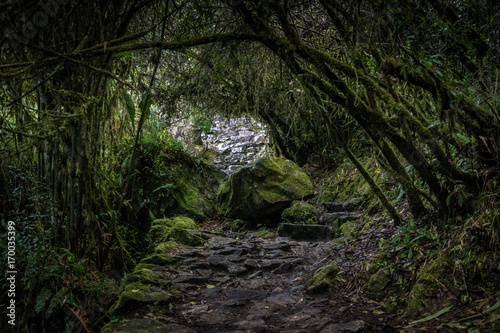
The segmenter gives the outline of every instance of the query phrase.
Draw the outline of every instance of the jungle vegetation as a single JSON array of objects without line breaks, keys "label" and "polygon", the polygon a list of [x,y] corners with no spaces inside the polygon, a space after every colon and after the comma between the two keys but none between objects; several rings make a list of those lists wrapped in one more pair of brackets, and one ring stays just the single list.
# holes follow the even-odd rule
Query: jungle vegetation
[{"label": "jungle vegetation", "polygon": [[[330,1],[324,0],[280,0],[258,1],[236,0],[103,0],[83,1],[61,0],[19,0],[0,3],[0,218],[4,229],[10,220],[16,221],[20,305],[35,312],[24,311],[18,323],[29,331],[40,325],[51,325],[46,312],[71,310],[63,304],[76,304],[87,313],[104,311],[89,305],[111,279],[120,279],[122,269],[135,261],[143,249],[139,233],[150,222],[137,219],[128,204],[135,193],[134,169],[121,166],[126,155],[131,166],[145,143],[172,142],[163,128],[166,118],[191,113],[201,118],[216,115],[255,117],[269,126],[276,153],[303,165],[310,163],[332,170],[346,158],[357,167],[397,226],[407,222],[359,159],[373,153],[383,170],[394,179],[408,203],[412,218],[449,236],[451,226],[474,231],[476,235],[461,242],[478,242],[491,256],[491,265],[498,264],[500,141],[500,36],[499,3],[491,0],[469,1],[433,0],[389,1],[367,0]],[[6,285],[5,277],[0,277],[0,284]]]}]

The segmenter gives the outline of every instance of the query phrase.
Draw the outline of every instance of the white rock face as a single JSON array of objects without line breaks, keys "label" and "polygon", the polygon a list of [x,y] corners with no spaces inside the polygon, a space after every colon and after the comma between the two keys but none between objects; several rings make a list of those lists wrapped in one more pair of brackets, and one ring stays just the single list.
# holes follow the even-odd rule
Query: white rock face
[{"label": "white rock face", "polygon": [[[271,156],[269,145],[269,136],[267,128],[265,125],[251,118],[225,118],[219,117],[212,120],[211,134],[207,135],[203,133],[201,137],[205,148],[218,152],[213,165],[228,174],[231,174],[261,157]],[[186,120],[173,121],[169,129],[170,133],[176,138],[185,142],[192,142],[193,134],[193,126]]]}]

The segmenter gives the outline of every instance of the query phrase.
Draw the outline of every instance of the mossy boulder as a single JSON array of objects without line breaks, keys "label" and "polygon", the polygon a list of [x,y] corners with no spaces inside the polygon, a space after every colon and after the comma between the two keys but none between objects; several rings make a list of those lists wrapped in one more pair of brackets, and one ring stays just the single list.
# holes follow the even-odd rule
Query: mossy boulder
[{"label": "mossy boulder", "polygon": [[424,310],[429,311],[428,307],[430,307],[430,311],[435,311],[438,307],[442,308],[448,305],[449,301],[443,295],[443,286],[451,286],[446,277],[453,269],[447,259],[448,254],[445,252],[444,254],[431,262],[431,263],[420,268],[417,274],[416,281],[411,290],[408,297],[406,311],[402,318],[409,319],[413,318]]},{"label": "mossy boulder", "polygon": [[[176,217],[156,220],[152,222],[147,238],[150,244],[149,248],[151,252],[166,252],[167,248],[174,244],[172,242],[180,244],[192,246],[202,246],[205,241],[200,237],[189,231],[189,229],[195,230],[197,227],[196,223],[191,218],[180,216]],[[162,243],[169,243],[161,246]]]},{"label": "mossy boulder", "polygon": [[384,291],[388,285],[391,281],[391,272],[388,267],[384,267],[379,269],[376,273],[371,276],[368,281],[364,287],[364,290],[368,297],[376,299],[383,295]]},{"label": "mossy boulder", "polygon": [[131,274],[127,274],[125,278],[125,282],[127,283],[140,282],[144,284],[156,284],[160,283],[161,280],[162,282],[162,276],[158,272],[151,269],[143,268],[139,269],[135,269]]},{"label": "mossy boulder", "polygon": [[104,326],[101,331],[103,333],[135,333],[139,332],[144,333],[163,333],[167,332],[172,333],[195,333],[195,331],[185,326],[180,325],[176,324],[165,324],[156,320],[148,318],[140,318],[142,319],[121,320],[123,321],[115,320]]},{"label": "mossy boulder", "polygon": [[167,151],[163,148],[149,145],[144,145],[136,162],[135,169],[139,171],[136,186],[135,198],[131,205],[130,214],[136,215],[140,219],[146,219],[177,214],[184,215],[201,220],[214,216],[216,212],[215,206],[219,185],[226,177],[225,173],[205,163],[199,159],[195,159],[182,151]]},{"label": "mossy boulder", "polygon": [[172,252],[181,245],[175,241],[166,241],[168,242],[163,242],[157,245],[154,249],[154,253],[163,254],[168,254]]},{"label": "mossy boulder", "polygon": [[284,223],[314,224],[317,223],[319,214],[317,208],[310,204],[306,202],[298,201],[293,201],[292,206],[284,210],[281,216]]},{"label": "mossy boulder", "polygon": [[292,201],[307,198],[313,195],[313,186],[308,176],[293,162],[282,158],[273,157],[259,159],[249,166],[244,167],[232,175],[220,185],[217,197],[218,209],[218,214],[223,217],[236,218],[253,221],[258,219],[272,217],[279,217],[283,210],[289,206]]},{"label": "mossy boulder", "polygon": [[307,292],[312,293],[320,293],[325,292],[329,289],[333,288],[337,288],[341,283],[338,277],[340,271],[335,261],[334,261],[317,270],[310,279],[306,282],[306,288]]},{"label": "mossy boulder", "polygon": [[357,232],[357,225],[353,222],[349,221],[342,224],[339,229],[341,234],[347,238],[349,239],[353,239],[356,238]]},{"label": "mossy boulder", "polygon": [[145,305],[154,303],[159,304],[167,304],[171,302],[172,298],[172,293],[166,291],[158,287],[147,284],[144,284],[140,282],[133,282],[126,285],[114,307],[115,313],[121,314]]},{"label": "mossy boulder", "polygon": [[152,226],[157,225],[163,225],[169,227],[177,227],[189,229],[198,229],[196,222],[192,219],[188,217],[184,216],[173,216],[175,217],[159,219],[156,220],[151,223]]}]

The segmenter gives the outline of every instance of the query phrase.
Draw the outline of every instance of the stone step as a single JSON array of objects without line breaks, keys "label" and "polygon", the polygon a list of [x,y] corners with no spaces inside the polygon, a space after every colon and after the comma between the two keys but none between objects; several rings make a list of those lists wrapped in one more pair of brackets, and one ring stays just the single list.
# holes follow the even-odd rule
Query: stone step
[{"label": "stone step", "polygon": [[340,212],[324,213],[319,222],[322,224],[332,226],[335,224],[342,224],[349,221],[353,221],[358,219],[363,216],[363,212],[349,212],[344,211]]},{"label": "stone step", "polygon": [[358,208],[362,201],[362,198],[354,198],[341,202],[326,202],[322,203],[323,209],[324,209],[326,213],[330,213],[341,212],[345,211],[350,212],[354,211]]},{"label": "stone step", "polygon": [[278,232],[279,236],[284,237],[288,237],[291,239],[301,241],[326,241],[332,239],[331,227],[327,225],[311,224],[299,224],[283,223],[279,225]]}]

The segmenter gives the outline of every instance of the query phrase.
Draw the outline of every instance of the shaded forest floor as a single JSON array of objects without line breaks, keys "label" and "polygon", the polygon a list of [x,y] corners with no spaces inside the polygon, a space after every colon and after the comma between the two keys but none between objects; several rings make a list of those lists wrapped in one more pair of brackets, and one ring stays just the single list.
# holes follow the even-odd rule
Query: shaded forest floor
[{"label": "shaded forest floor", "polygon": [[[188,327],[198,332],[398,332],[415,332],[419,331],[442,332],[466,331],[472,323],[459,323],[457,317],[464,317],[465,310],[452,311],[420,323],[409,325],[408,321],[401,321],[409,286],[404,284],[398,275],[401,270],[395,263],[384,263],[391,268],[392,279],[381,296],[375,297],[363,292],[363,274],[369,265],[378,259],[377,254],[381,249],[381,243],[398,235],[401,231],[378,219],[375,228],[367,228],[357,239],[331,247],[328,242],[316,242],[294,241],[277,235],[276,229],[265,229],[236,233],[231,231],[223,232],[221,225],[205,224],[203,229],[211,231],[198,231],[199,235],[207,240],[207,245],[203,247],[180,246],[171,254],[175,261],[172,265],[148,265],[160,283],[164,280],[170,280],[179,291],[168,305],[145,305],[127,313],[125,317],[130,320],[144,319],[143,325],[150,326],[148,320],[154,320],[166,324],[177,324],[185,326],[186,332],[191,332]],[[309,281],[314,272],[331,261],[335,261],[341,271],[336,271],[337,288],[310,288]],[[128,276],[129,282],[135,279],[133,274]],[[407,261],[399,265],[409,267]],[[131,323],[124,321],[125,327]]]}]

